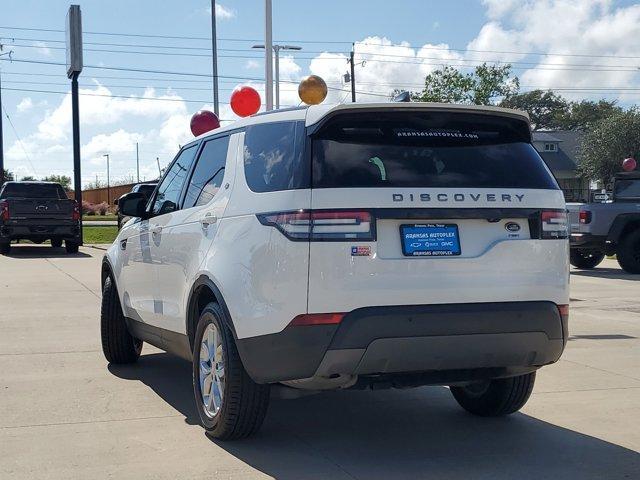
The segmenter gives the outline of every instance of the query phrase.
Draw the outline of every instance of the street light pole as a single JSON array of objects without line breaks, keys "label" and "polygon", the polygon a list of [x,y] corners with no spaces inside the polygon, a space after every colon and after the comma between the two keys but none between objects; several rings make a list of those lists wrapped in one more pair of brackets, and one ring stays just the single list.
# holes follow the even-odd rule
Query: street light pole
[{"label": "street light pole", "polygon": [[211,19],[212,41],[212,63],[213,85],[213,91],[214,113],[219,117],[219,105],[218,82],[217,50],[216,13],[216,7],[215,0],[211,0]]},{"label": "street light pole", "polygon": [[272,0],[265,0],[265,88],[266,108],[267,112],[273,109],[273,74],[272,51],[273,47],[272,34]]},{"label": "street light pole", "polygon": [[[275,108],[278,109],[280,108],[280,93],[279,70],[279,50],[295,50],[297,51],[302,49],[302,47],[291,45],[282,45],[274,44],[273,48],[275,60]],[[263,49],[266,47],[263,45],[253,45],[252,48],[259,49]]]},{"label": "street light pole", "polygon": [[107,161],[107,202],[110,206],[111,203],[110,194],[110,167],[109,165],[110,161],[109,154],[105,154],[102,156],[106,157]]}]

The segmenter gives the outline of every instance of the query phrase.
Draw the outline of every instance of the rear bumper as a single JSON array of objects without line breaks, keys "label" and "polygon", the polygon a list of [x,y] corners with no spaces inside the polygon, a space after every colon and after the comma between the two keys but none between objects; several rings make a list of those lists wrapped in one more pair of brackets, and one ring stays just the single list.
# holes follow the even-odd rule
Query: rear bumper
[{"label": "rear bumper", "polygon": [[358,309],[346,315],[339,325],[288,327],[279,333],[237,340],[239,353],[250,376],[257,382],[266,383],[320,376],[401,374],[411,372],[463,372],[471,379],[479,371],[491,371],[494,376],[506,375],[510,372],[529,371],[558,360],[565,346],[567,337],[567,318],[562,316],[553,302],[538,301],[534,302],[512,302],[376,307]]},{"label": "rear bumper", "polygon": [[606,246],[606,242],[607,236],[602,236],[594,235],[587,233],[570,233],[570,249],[595,250],[605,250]]},{"label": "rear bumper", "polygon": [[52,238],[69,239],[75,239],[80,237],[80,229],[78,224],[77,224],[57,225],[40,225],[36,224],[30,225],[12,224],[8,224],[0,226],[0,239],[4,240],[25,239],[48,239]]}]

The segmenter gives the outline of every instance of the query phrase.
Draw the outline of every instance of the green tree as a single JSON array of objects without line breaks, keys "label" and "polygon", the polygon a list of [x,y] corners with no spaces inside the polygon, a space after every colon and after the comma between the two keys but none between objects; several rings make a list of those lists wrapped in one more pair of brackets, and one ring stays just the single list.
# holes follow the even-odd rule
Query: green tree
[{"label": "green tree", "polygon": [[1,185],[8,181],[13,181],[15,178],[14,173],[10,171],[5,169],[4,170],[0,170],[0,185]]},{"label": "green tree", "polygon": [[54,182],[58,183],[66,190],[70,190],[71,188],[71,181],[72,181],[70,177],[65,175],[57,175],[53,174],[43,178],[43,181]]},{"label": "green tree", "polygon": [[562,96],[558,95],[551,91],[533,90],[528,92],[507,96],[500,104],[501,107],[510,108],[524,111],[529,114],[532,124],[534,130],[555,130],[560,128],[562,118],[568,118],[570,113],[569,104]]},{"label": "green tree", "polygon": [[33,176],[32,176],[28,175],[30,176],[25,176],[21,178],[21,181],[37,181],[37,179]]},{"label": "green tree", "polygon": [[616,101],[610,101],[602,99],[597,101],[584,100],[570,103],[568,111],[564,114],[559,116],[558,121],[558,127],[561,129],[588,129],[593,125],[610,116],[622,113],[623,109],[616,104]]},{"label": "green tree", "polygon": [[496,98],[513,95],[519,90],[519,81],[517,77],[510,78],[511,65],[497,66],[484,64],[476,67],[473,73],[464,73],[450,66],[446,66],[432,72],[425,77],[425,88],[420,92],[413,92],[411,96],[412,100],[424,102],[458,103],[484,105],[493,104]]},{"label": "green tree", "polygon": [[601,180],[606,184],[610,182],[615,173],[620,172],[623,159],[630,157],[638,158],[640,154],[640,110],[633,108],[626,111],[615,113],[593,124],[587,131],[580,147],[578,155],[579,163],[578,167],[580,172],[585,178]]}]

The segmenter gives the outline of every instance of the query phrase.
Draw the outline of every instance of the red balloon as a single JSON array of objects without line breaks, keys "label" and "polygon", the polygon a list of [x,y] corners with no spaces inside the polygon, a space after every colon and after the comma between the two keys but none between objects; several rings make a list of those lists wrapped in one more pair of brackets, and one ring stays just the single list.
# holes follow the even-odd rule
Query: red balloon
[{"label": "red balloon", "polygon": [[622,166],[623,170],[628,172],[636,169],[637,163],[635,159],[633,158],[628,158],[624,160],[623,159]]},{"label": "red balloon", "polygon": [[241,86],[234,89],[231,95],[230,102],[232,110],[240,117],[245,117],[257,113],[261,105],[261,99],[259,93],[254,88],[247,86]]},{"label": "red balloon", "polygon": [[217,116],[213,112],[206,110],[200,110],[193,115],[190,122],[190,127],[193,134],[196,137],[212,130],[220,127],[220,122]]}]

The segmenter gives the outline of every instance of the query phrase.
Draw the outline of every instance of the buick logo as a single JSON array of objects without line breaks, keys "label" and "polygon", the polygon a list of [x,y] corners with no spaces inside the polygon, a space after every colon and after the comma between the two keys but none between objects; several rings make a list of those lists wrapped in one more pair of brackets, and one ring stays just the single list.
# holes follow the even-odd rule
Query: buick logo
[{"label": "buick logo", "polygon": [[510,232],[518,232],[521,228],[519,224],[515,222],[507,222],[505,225],[505,229]]},{"label": "buick logo", "polygon": [[49,210],[47,209],[49,208],[45,205],[40,205],[36,207],[36,211],[40,211],[40,212]]}]

